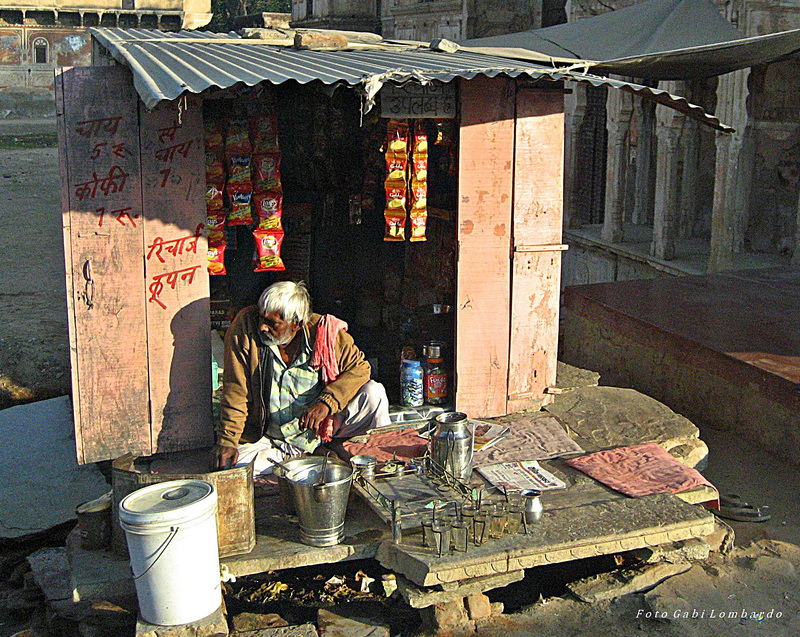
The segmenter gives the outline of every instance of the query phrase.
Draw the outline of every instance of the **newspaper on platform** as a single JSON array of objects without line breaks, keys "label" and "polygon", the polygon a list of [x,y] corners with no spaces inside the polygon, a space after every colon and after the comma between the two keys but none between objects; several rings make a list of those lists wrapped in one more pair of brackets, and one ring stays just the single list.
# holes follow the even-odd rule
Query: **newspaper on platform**
[{"label": "newspaper on platform", "polygon": [[562,489],[566,488],[566,484],[561,480],[540,466],[538,462],[534,460],[522,461],[500,463],[478,467],[477,470],[492,484],[510,491],[533,489],[541,491],[548,490]]}]

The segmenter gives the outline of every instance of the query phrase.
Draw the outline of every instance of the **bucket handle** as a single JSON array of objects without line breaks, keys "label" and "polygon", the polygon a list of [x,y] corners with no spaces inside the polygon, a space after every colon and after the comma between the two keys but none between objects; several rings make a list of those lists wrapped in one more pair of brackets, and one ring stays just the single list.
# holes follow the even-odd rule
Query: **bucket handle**
[{"label": "bucket handle", "polygon": [[170,534],[161,546],[158,553],[155,558],[147,568],[140,574],[136,576],[131,563],[130,567],[133,574],[133,579],[137,580],[142,577],[151,569],[164,553],[178,532],[180,527],[170,527]]}]

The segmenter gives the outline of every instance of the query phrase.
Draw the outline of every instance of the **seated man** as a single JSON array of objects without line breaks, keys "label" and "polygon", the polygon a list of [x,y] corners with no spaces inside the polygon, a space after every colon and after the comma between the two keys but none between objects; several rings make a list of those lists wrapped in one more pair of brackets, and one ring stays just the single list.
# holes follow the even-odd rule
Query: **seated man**
[{"label": "seated man", "polygon": [[255,457],[254,474],[269,473],[273,466],[265,457],[279,461],[306,452],[313,452],[324,440],[348,438],[389,423],[388,401],[384,387],[370,379],[370,366],[346,330],[346,324],[332,315],[321,316],[311,312],[311,299],[304,284],[286,281],[273,284],[262,293],[258,303],[239,312],[226,334],[223,391],[214,455],[216,466],[221,469],[247,464]]}]

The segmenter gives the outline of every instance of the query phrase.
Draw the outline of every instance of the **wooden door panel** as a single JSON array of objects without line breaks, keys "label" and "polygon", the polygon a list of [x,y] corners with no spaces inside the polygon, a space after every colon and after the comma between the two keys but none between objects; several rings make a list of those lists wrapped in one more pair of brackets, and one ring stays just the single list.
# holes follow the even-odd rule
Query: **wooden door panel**
[{"label": "wooden door panel", "polygon": [[203,234],[205,219],[205,163],[202,108],[200,96],[193,95],[171,102],[164,102],[151,111],[141,110],[142,197],[146,214],[144,230],[146,297],[146,313],[149,347],[149,367],[152,431],[152,453],[201,447],[213,443],[209,287],[206,238]]},{"label": "wooden door panel", "polygon": [[523,88],[517,91],[516,148],[514,167],[514,187],[513,236],[514,250],[511,287],[511,318],[508,391],[508,411],[541,407],[551,400],[545,389],[555,384],[558,336],[561,251],[563,200],[563,93]]},{"label": "wooden door panel", "polygon": [[514,87],[511,80],[479,76],[461,83],[461,116],[459,138],[458,250],[456,304],[456,408],[475,417],[487,417],[505,414],[509,355],[509,321],[512,168],[514,153]]},{"label": "wooden door panel", "polygon": [[68,68],[58,71],[56,92],[62,183],[62,213],[65,243],[76,442],[78,462],[83,463],[109,459],[127,453],[148,453],[151,448],[147,374],[147,336],[144,313],[143,230],[139,156],[138,101],[129,72],[123,67]]}]

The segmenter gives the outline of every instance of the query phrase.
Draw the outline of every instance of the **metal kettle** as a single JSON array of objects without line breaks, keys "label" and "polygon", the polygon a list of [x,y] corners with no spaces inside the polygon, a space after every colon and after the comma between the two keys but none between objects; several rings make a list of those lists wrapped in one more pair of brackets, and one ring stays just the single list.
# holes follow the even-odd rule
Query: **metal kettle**
[{"label": "metal kettle", "polygon": [[443,468],[455,477],[464,482],[468,482],[471,478],[474,447],[474,438],[473,433],[470,429],[467,415],[461,412],[446,412],[435,417],[435,428],[430,437],[431,458],[436,465]]}]

